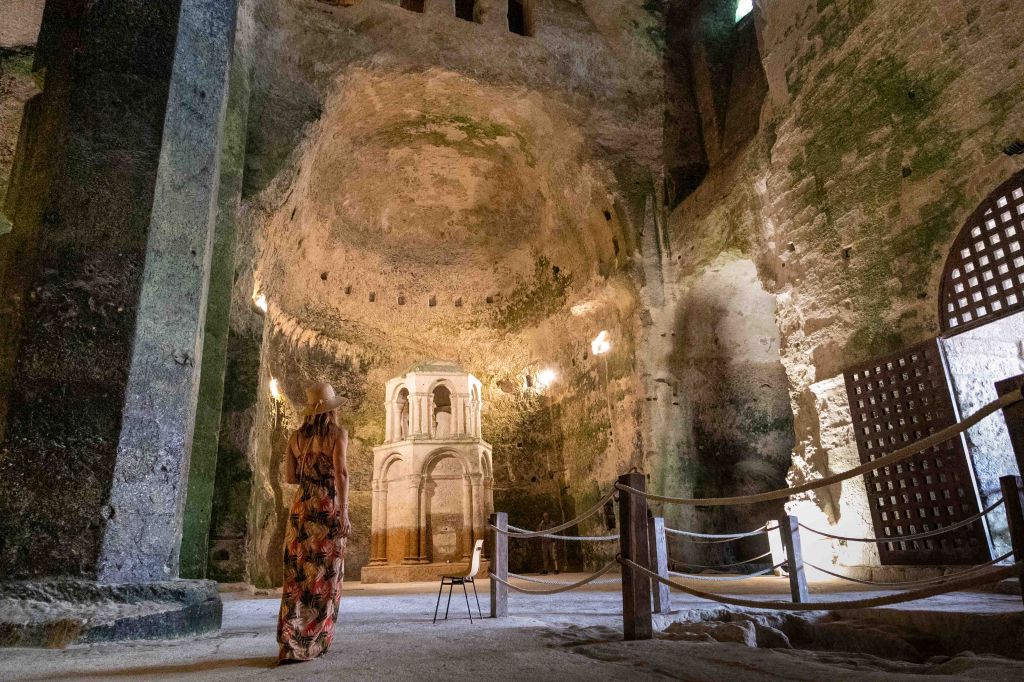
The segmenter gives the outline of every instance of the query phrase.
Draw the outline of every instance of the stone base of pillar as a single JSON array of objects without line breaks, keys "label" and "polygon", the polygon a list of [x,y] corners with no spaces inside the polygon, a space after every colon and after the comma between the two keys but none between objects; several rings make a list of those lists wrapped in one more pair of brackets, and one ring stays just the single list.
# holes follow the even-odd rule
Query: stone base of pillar
[{"label": "stone base of pillar", "polygon": [[55,579],[36,581],[0,581],[0,647],[24,647],[63,648],[71,644],[84,644],[106,641],[187,637],[220,630],[222,618],[222,605],[216,582],[205,580],[180,580],[134,584],[104,584],[78,579]]},{"label": "stone base of pillar", "polygon": [[[464,574],[468,569],[468,561],[466,564],[458,563],[430,563],[417,565],[393,564],[382,566],[367,565],[362,568],[360,577],[363,584],[381,583],[436,582],[443,576]],[[486,578],[489,571],[489,562],[483,561],[476,578]]]}]

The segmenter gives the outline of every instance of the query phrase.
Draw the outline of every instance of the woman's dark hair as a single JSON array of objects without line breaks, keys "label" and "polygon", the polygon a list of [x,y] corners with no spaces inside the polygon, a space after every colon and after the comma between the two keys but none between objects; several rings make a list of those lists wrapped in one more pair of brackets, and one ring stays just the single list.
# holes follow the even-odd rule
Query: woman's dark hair
[{"label": "woman's dark hair", "polygon": [[305,437],[310,438],[314,436],[325,437],[335,432],[339,427],[337,421],[336,412],[332,411],[305,417],[304,422],[298,431]]}]

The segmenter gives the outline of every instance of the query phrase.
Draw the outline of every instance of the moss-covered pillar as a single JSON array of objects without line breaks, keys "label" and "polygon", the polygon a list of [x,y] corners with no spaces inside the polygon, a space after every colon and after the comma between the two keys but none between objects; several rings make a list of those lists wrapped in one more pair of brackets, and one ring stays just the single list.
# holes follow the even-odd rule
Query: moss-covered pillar
[{"label": "moss-covered pillar", "polygon": [[[227,362],[232,287],[234,274],[236,220],[242,187],[249,94],[249,84],[243,61],[237,58],[232,62],[227,117],[224,125],[217,215],[211,265],[198,401],[190,464],[182,536],[180,570],[182,578],[206,578],[210,530]],[[240,35],[236,38],[235,55],[240,53]]]},{"label": "moss-covered pillar", "polygon": [[180,541],[203,350],[203,338],[220,174],[221,139],[228,100],[229,72],[234,43],[237,0],[182,0],[156,185],[146,244],[145,263],[137,314],[106,524],[98,566],[98,578],[105,582],[144,581],[177,577]]}]

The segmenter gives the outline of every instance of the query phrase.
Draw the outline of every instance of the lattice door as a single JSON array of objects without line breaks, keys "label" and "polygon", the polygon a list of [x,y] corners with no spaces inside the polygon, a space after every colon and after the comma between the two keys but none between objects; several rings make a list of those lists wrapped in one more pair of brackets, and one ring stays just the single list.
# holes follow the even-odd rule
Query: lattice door
[{"label": "lattice door", "polygon": [[[876,536],[882,538],[893,537],[893,542],[878,545],[882,564],[972,564],[990,560],[989,544],[983,525],[979,521],[965,528],[923,540],[899,541],[899,537],[947,526],[977,513],[979,506],[973,475],[966,457],[962,438],[958,436],[897,465],[876,470],[864,475]],[[849,369],[844,373],[860,458],[865,463],[879,458],[956,422],[954,409],[936,338],[883,358]]]},{"label": "lattice door", "polygon": [[964,225],[953,244],[945,265],[940,292],[940,321],[943,330],[958,329],[1024,309],[1024,170],[1003,183],[982,202]]}]

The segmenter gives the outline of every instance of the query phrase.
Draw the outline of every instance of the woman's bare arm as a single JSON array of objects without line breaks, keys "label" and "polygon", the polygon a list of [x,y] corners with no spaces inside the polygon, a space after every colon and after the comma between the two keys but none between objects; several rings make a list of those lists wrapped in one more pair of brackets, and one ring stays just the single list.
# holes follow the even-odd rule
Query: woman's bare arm
[{"label": "woman's bare arm", "polygon": [[339,507],[341,511],[342,537],[348,537],[351,528],[349,518],[349,479],[347,467],[347,457],[348,431],[342,427],[340,436],[337,440],[332,454],[334,462],[335,480]]},{"label": "woman's bare arm", "polygon": [[297,465],[295,451],[295,447],[297,438],[297,434],[293,433],[288,442],[285,458],[286,462],[285,481],[290,484],[298,484]]}]

